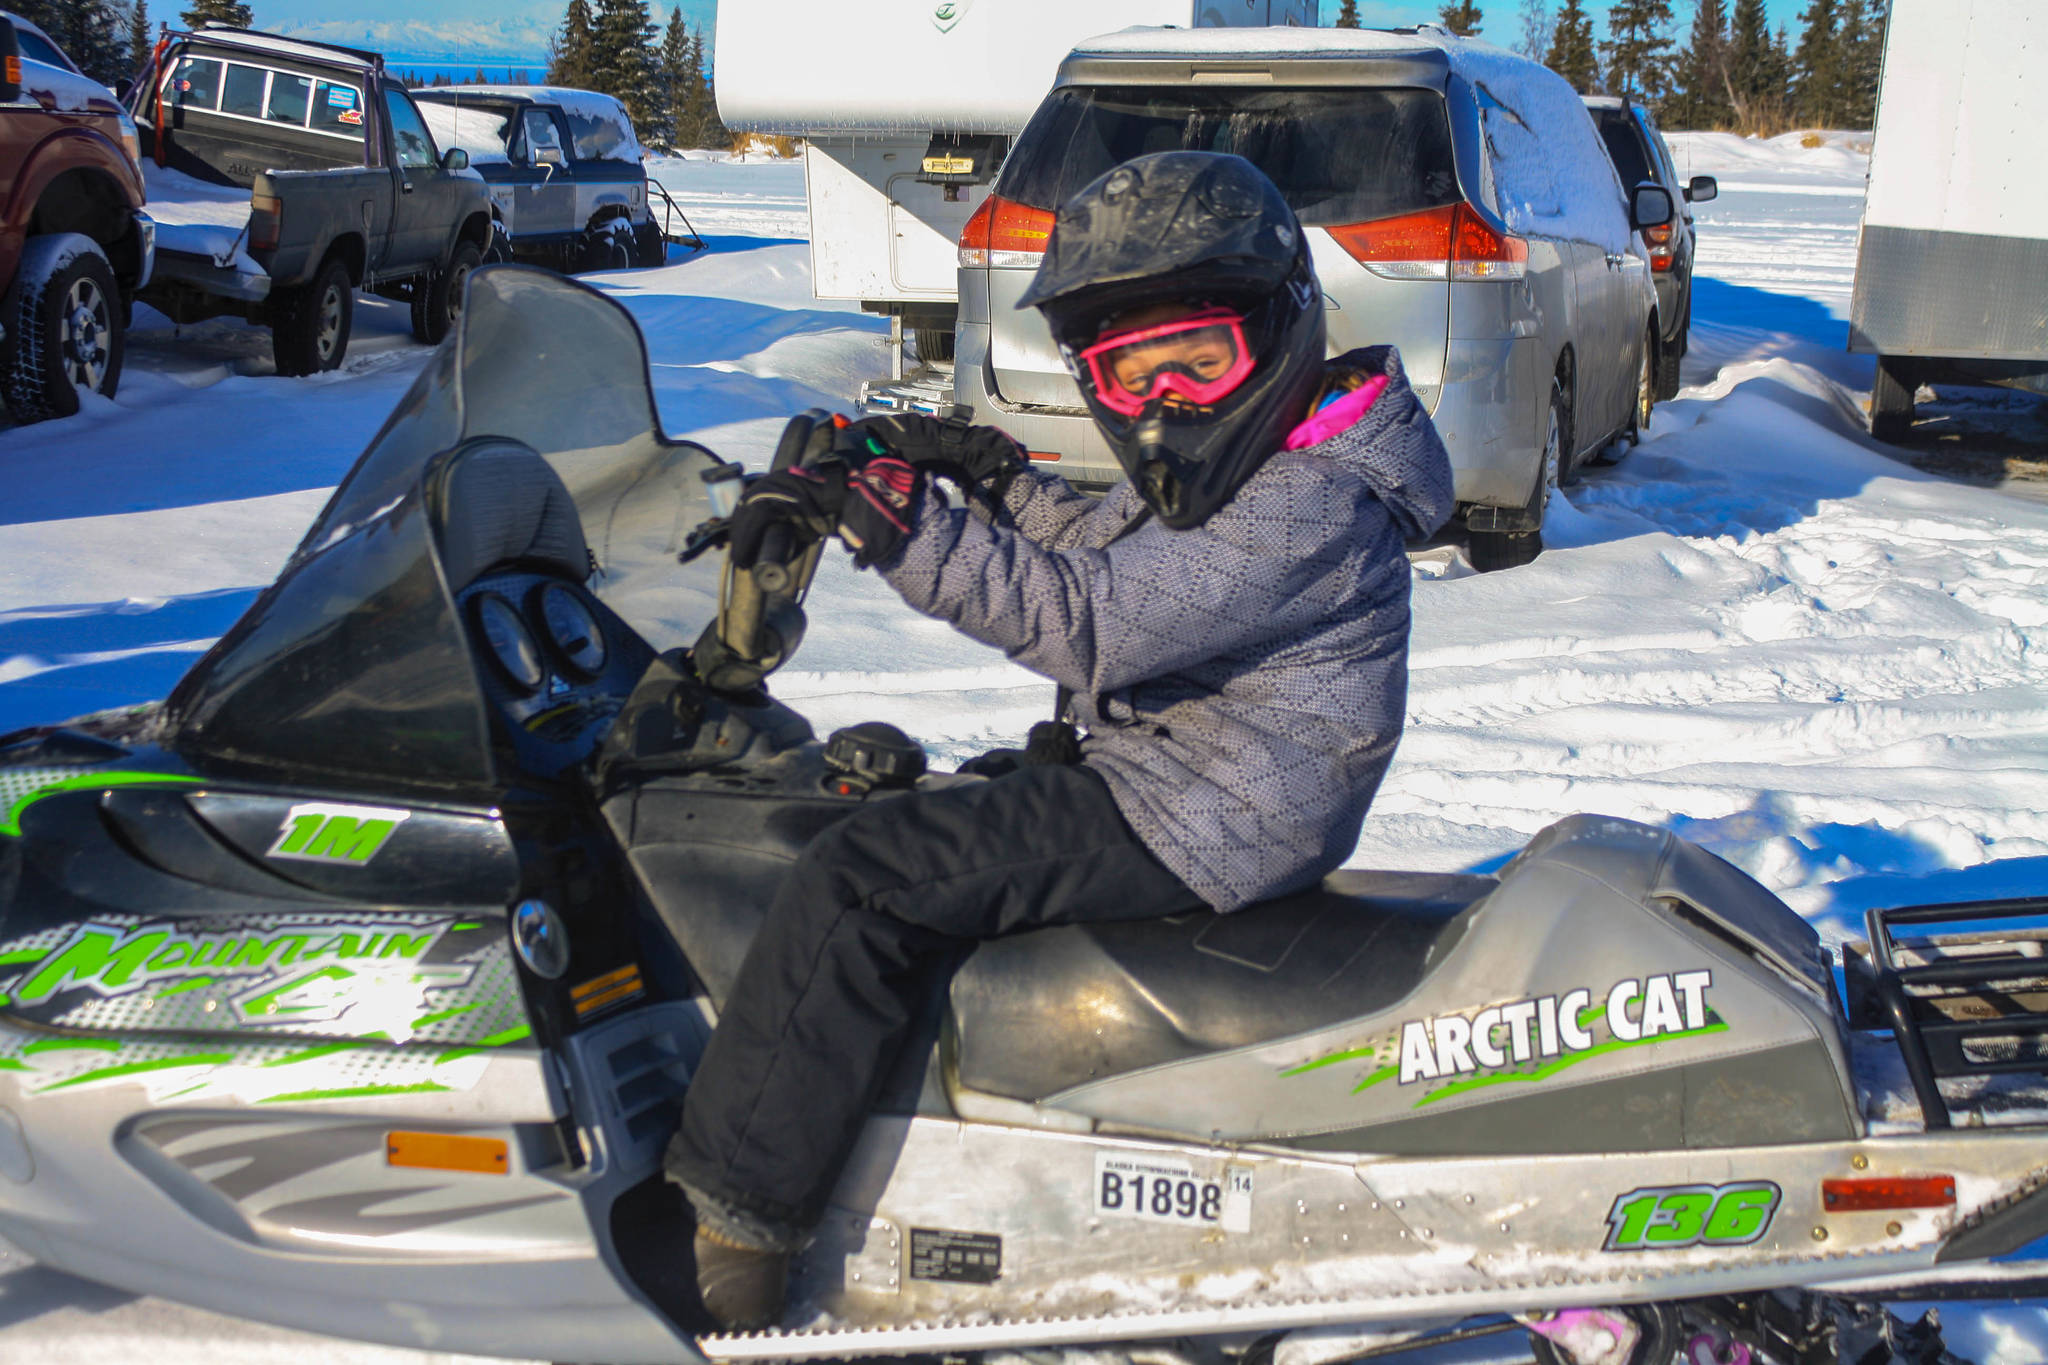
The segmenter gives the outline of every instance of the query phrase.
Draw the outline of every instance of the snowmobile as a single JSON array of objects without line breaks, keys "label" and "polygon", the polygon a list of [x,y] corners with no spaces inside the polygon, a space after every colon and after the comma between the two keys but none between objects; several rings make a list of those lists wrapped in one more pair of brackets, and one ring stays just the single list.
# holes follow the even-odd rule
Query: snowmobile
[{"label": "snowmobile", "polygon": [[321,1333],[440,1350],[599,1363],[976,1355],[1123,1343],[1141,1358],[1312,1365],[1507,1328],[1562,1365],[1811,1360],[1860,1331],[1893,1360],[1946,1358],[1867,1303],[2026,1284],[2028,1247],[2048,1231],[2048,1108],[2039,1097],[2048,996],[2041,901],[1880,910],[1837,960],[1801,918],[1742,872],[1662,829],[1596,815],[1561,819],[1492,875],[1341,871],[1317,888],[1239,913],[1041,930],[982,945],[958,965],[867,1121],[775,1331],[693,1336],[689,1211],[660,1169],[682,1095],[773,889],[808,838],[862,804],[949,782],[900,731],[870,723],[820,740],[762,681],[799,647],[817,545],[786,544],[749,572],[732,572],[716,542],[743,471],[661,431],[639,331],[621,307],[571,279],[508,265],[475,272],[460,324],[364,452],[274,583],[161,703],[0,737],[0,1235],[44,1263],[128,1289]]}]

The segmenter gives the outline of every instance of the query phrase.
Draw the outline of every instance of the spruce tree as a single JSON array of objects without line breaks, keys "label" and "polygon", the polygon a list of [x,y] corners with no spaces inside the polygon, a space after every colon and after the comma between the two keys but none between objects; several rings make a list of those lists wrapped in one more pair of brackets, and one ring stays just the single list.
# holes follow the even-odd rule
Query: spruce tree
[{"label": "spruce tree", "polygon": [[1834,127],[1840,125],[1839,108],[1841,89],[1845,73],[1840,49],[1839,18],[1835,0],[1812,0],[1801,17],[1805,27],[1793,59],[1795,116],[1802,123],[1816,127]]},{"label": "spruce tree", "polygon": [[1456,0],[1440,8],[1440,20],[1443,25],[1459,35],[1469,37],[1478,36],[1481,31],[1482,13],[1473,0]]},{"label": "spruce tree", "polygon": [[1584,11],[1583,0],[1564,0],[1556,18],[1551,45],[1544,58],[1544,64],[1568,81],[1580,94],[1594,93],[1599,78],[1590,18]]},{"label": "spruce tree", "polygon": [[562,29],[550,41],[549,62],[546,78],[548,84],[562,87],[584,89],[591,88],[594,73],[593,24],[588,0],[569,0]]},{"label": "spruce tree", "polygon": [[88,77],[110,86],[128,73],[119,17],[108,0],[41,0],[27,5],[8,5],[14,12],[43,29]]},{"label": "spruce tree", "polygon": [[1764,0],[1734,0],[1727,48],[1725,90],[1738,131],[1752,135],[1774,127],[1783,84],[1775,84],[1775,66]]},{"label": "spruce tree", "polygon": [[1544,0],[1523,0],[1520,16],[1523,33],[1513,49],[1533,61],[1543,61],[1550,48],[1555,20]]},{"label": "spruce tree", "polygon": [[141,65],[151,54],[154,42],[145,0],[133,0],[129,18],[128,34],[130,67],[139,70]]},{"label": "spruce tree", "polygon": [[655,53],[652,43],[655,32],[644,0],[598,0],[593,32],[592,88],[614,96],[623,102],[637,134],[652,136],[656,101],[654,89]]},{"label": "spruce tree", "polygon": [[1846,72],[1843,104],[1845,126],[1860,129],[1872,128],[1882,67],[1885,11],[1884,3],[1869,4],[1864,0],[1845,0],[1842,15],[1842,31]]},{"label": "spruce tree", "polygon": [[1676,81],[1680,92],[1659,115],[1672,127],[1701,130],[1723,129],[1731,124],[1735,115],[1727,93],[1728,59],[1727,20],[1723,0],[1698,0],[1687,47],[1679,54]]},{"label": "spruce tree", "polygon": [[696,76],[690,65],[689,31],[677,6],[672,8],[660,51],[658,88],[660,99],[661,141],[676,149],[685,146],[683,120],[686,94]]},{"label": "spruce tree", "polygon": [[705,38],[700,29],[691,39],[691,60],[697,73],[689,91],[686,107],[687,118],[694,131],[695,145],[702,147],[725,147],[730,145],[733,136],[723,124],[716,107],[713,73],[705,58]]},{"label": "spruce tree", "polygon": [[1670,38],[1666,30],[1673,19],[1669,0],[1622,0],[1608,8],[1608,39],[1601,44],[1609,92],[1647,101],[1657,101],[1669,86]]},{"label": "spruce tree", "polygon": [[1361,25],[1356,0],[1342,0],[1334,26],[1340,28],[1359,29]]},{"label": "spruce tree", "polygon": [[196,29],[203,24],[213,22],[246,29],[253,25],[253,15],[249,5],[230,0],[193,0],[191,8],[181,11],[180,17],[187,27]]}]

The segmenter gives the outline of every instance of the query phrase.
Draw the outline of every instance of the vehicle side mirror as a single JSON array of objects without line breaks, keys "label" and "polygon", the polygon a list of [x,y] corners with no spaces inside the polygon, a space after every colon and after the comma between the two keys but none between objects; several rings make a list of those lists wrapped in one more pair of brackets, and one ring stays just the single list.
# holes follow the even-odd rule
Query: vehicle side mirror
[{"label": "vehicle side mirror", "polygon": [[440,164],[444,171],[459,171],[468,169],[470,164],[468,152],[460,147],[452,147],[443,154]]},{"label": "vehicle side mirror", "polygon": [[1716,179],[1711,176],[1694,176],[1684,190],[1684,196],[1690,202],[1699,203],[1715,199],[1719,193]]},{"label": "vehicle side mirror", "polygon": [[1632,218],[1634,228],[1641,229],[1665,225],[1674,217],[1674,201],[1669,191],[1653,183],[1645,182],[1636,187],[1632,199]]},{"label": "vehicle side mirror", "polygon": [[0,103],[12,103],[21,97],[22,69],[16,32],[11,20],[0,16]]},{"label": "vehicle side mirror", "polygon": [[556,146],[542,146],[535,150],[535,164],[558,168],[565,165],[565,159],[561,149]]}]

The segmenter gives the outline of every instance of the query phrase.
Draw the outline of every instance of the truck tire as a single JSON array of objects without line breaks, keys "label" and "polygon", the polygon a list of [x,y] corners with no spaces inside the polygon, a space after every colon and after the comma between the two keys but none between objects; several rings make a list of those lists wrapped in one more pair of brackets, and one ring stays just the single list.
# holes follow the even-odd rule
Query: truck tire
[{"label": "truck tire", "polygon": [[1902,357],[1880,355],[1877,360],[1870,405],[1870,433],[1877,440],[1888,443],[1899,443],[1906,437],[1915,417],[1915,398],[1918,382],[1908,361]]},{"label": "truck tire", "polygon": [[0,378],[7,408],[17,423],[28,423],[77,413],[84,391],[112,397],[117,391],[124,355],[123,309],[112,267],[96,243],[81,234],[63,233],[30,238],[21,256],[14,309],[5,320],[6,342],[0,345]]},{"label": "truck tire", "polygon": [[353,286],[345,262],[332,257],[325,262],[310,284],[290,291],[274,303],[271,314],[272,343],[277,372],[280,376],[303,376],[337,369],[345,356],[352,328]]},{"label": "truck tire", "polygon": [[1657,350],[1656,396],[1659,401],[1668,401],[1675,398],[1681,386],[1680,370],[1682,357],[1686,353],[1690,322],[1690,299],[1685,303],[1685,315],[1677,332],[1668,342],[1660,345]]},{"label": "truck tire", "polygon": [[1568,417],[1561,384],[1554,380],[1546,423],[1545,445],[1538,484],[1525,511],[1523,521],[1533,523],[1534,529],[1507,531],[1472,531],[1468,533],[1468,555],[1475,570],[1484,573],[1526,565],[1539,557],[1543,548],[1541,527],[1563,466]]},{"label": "truck tire", "polygon": [[460,241],[455,246],[446,265],[414,289],[411,305],[412,333],[418,341],[435,346],[448,334],[459,316],[468,277],[481,263],[481,254],[474,242]]},{"label": "truck tire", "polygon": [[587,228],[578,257],[577,272],[627,269],[633,266],[631,227],[626,219],[614,217]]}]

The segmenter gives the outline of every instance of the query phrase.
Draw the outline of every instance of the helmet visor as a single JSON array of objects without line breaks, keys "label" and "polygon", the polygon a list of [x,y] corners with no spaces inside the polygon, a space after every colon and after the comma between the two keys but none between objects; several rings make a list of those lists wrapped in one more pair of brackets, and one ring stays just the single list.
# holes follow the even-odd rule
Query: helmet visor
[{"label": "helmet visor", "polygon": [[1227,308],[1211,308],[1173,321],[1109,332],[1081,352],[1080,359],[1088,367],[1097,398],[1104,406],[1126,417],[1138,416],[1149,402],[1172,392],[1198,407],[1216,403],[1237,389],[1255,368],[1252,352],[1246,342],[1242,315]]}]

